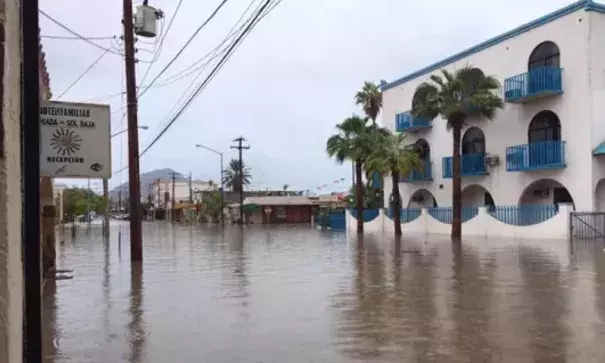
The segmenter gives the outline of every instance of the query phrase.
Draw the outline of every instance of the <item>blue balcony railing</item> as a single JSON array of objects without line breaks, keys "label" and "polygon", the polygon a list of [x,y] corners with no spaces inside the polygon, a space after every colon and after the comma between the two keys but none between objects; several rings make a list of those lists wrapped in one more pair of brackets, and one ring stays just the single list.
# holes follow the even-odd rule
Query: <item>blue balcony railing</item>
[{"label": "blue balcony railing", "polygon": [[[453,219],[453,214],[452,207],[428,207],[428,212],[432,217],[441,222],[451,224]],[[468,221],[472,219],[478,215],[478,207],[474,206],[462,206],[461,215],[461,222],[463,223]]]},{"label": "blue balcony railing", "polygon": [[423,170],[415,170],[406,177],[403,177],[401,181],[404,182],[412,182],[429,181],[433,181],[432,172],[432,166],[430,160],[424,160],[424,166]]},{"label": "blue balcony railing", "polygon": [[508,147],[506,150],[506,167],[507,171],[525,171],[566,168],[566,160],[565,156],[566,150],[566,141],[543,141],[533,143]]},{"label": "blue balcony railing", "polygon": [[[486,174],[486,168],[484,162],[485,154],[481,153],[477,153],[473,154],[465,154],[460,156],[461,162],[461,176],[469,176],[482,175]],[[442,172],[444,178],[452,178],[453,174],[453,157],[444,157],[442,160]]]},{"label": "blue balcony railing", "polygon": [[544,66],[533,69],[528,72],[504,80],[504,87],[505,101],[510,102],[522,102],[550,95],[563,93],[562,82],[562,69],[558,68]]},{"label": "blue balcony railing", "polygon": [[415,118],[413,117],[410,111],[408,111],[396,115],[396,131],[401,132],[411,132],[420,129],[431,127],[430,119],[417,117]]}]

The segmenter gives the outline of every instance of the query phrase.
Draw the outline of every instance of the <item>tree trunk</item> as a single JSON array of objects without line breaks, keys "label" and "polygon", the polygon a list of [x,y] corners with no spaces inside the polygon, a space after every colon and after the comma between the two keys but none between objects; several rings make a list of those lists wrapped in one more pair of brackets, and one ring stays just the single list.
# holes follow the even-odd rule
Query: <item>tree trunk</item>
[{"label": "tree trunk", "polygon": [[460,152],[461,130],[462,126],[461,123],[455,122],[452,129],[453,133],[453,173],[452,178],[453,182],[452,195],[452,221],[451,238],[454,240],[461,240],[461,163]]},{"label": "tree trunk", "polygon": [[357,221],[357,234],[363,234],[363,211],[364,191],[364,187],[362,177],[362,162],[359,158],[355,163],[356,185],[356,199]]},{"label": "tree trunk", "polygon": [[398,186],[399,182],[399,174],[396,170],[392,170],[392,181],[393,185],[392,190],[393,201],[392,205],[393,211],[393,218],[395,230],[395,236],[402,236],[401,219],[401,198]]}]

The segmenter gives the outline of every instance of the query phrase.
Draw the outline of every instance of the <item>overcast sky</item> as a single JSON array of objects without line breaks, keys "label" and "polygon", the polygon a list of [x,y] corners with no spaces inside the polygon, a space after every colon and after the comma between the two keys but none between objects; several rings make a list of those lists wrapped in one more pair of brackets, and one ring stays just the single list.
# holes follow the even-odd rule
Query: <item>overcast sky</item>
[{"label": "overcast sky", "polygon": [[[219,180],[219,161],[216,155],[194,147],[198,142],[225,153],[225,161],[237,155],[229,147],[233,138],[243,135],[252,148],[245,152],[245,162],[252,170],[254,188],[280,187],[289,183],[292,189],[311,189],[327,183],[334,190],[340,189],[332,182],[343,177],[350,186],[350,165],[338,166],[325,155],[325,143],[337,123],[359,110],[353,103],[353,95],[365,80],[378,81],[382,79],[390,81],[573,2],[568,0],[431,0],[285,0],[252,31],[219,74],[153,148],[141,160],[141,172],[170,167],[184,174],[193,173],[194,178]],[[122,1],[60,0],[40,0],[40,8],[79,33],[89,37],[121,35]],[[44,38],[43,43],[54,96],[58,97],[103,51],[81,41]],[[218,45],[250,4],[250,0],[230,0],[209,25],[201,31],[194,41],[159,80],[175,75]],[[139,101],[139,123],[150,127],[140,133],[140,147],[145,147],[172,115],[171,110],[198,73],[166,86],[150,89]],[[147,83],[158,73],[220,2],[220,0],[185,0],[147,79]],[[121,56],[109,54],[61,99],[67,101],[92,101],[123,91]],[[126,165],[126,139],[113,138],[113,170],[117,171]],[[120,110],[123,100],[119,96],[102,101],[112,107],[112,130],[124,129]],[[178,0],[153,0],[149,3],[165,12],[164,27],[173,14]],[[41,16],[42,35],[59,36],[71,35]],[[138,43],[140,60],[153,59],[153,45]],[[111,178],[111,187],[127,180],[127,171]],[[139,82],[150,64],[140,62],[137,67]],[[99,39],[98,44],[108,47],[116,42]]]}]

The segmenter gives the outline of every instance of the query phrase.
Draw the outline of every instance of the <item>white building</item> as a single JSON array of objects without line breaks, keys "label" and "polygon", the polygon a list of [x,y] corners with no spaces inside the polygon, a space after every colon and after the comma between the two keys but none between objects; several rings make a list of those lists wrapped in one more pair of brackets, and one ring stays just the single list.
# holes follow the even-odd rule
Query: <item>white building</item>
[{"label": "white building", "polygon": [[155,205],[160,208],[171,208],[172,198],[173,192],[175,203],[188,203],[191,197],[194,203],[201,202],[203,197],[204,192],[216,191],[221,186],[213,182],[209,181],[189,180],[184,181],[158,180],[152,184],[149,193],[152,197]]},{"label": "white building", "polygon": [[[574,203],[576,210],[605,210],[605,143],[605,86],[605,5],[582,0],[392,82],[383,85],[383,124],[395,131],[409,131],[408,143],[418,143],[428,166],[426,175],[415,174],[399,185],[403,207],[451,206],[452,191],[451,174],[452,134],[446,129],[446,123],[441,117],[429,122],[410,117],[414,94],[418,86],[433,74],[440,74],[441,69],[452,71],[469,64],[498,79],[503,84],[502,95],[506,102],[493,121],[472,117],[462,132],[462,203],[469,206],[562,203]],[[390,178],[385,178],[385,206],[392,187]]]}]

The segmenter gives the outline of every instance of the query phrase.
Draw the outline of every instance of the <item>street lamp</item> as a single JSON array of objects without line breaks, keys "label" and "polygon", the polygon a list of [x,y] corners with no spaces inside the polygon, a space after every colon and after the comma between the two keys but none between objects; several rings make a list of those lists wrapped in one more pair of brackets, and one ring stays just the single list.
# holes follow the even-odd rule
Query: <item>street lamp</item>
[{"label": "street lamp", "polygon": [[[127,127],[126,129],[124,129],[111,135],[111,139],[112,138],[119,135],[124,133],[128,131]],[[145,125],[140,125],[142,126],[138,126],[138,129],[145,130],[147,130],[149,127]]]},{"label": "street lamp", "polygon": [[201,144],[194,145],[198,148],[202,148],[220,156],[220,175],[219,173],[221,188],[220,186],[221,204],[221,225],[224,226],[224,193],[223,172],[223,153],[215,150],[211,148],[205,146]]}]

